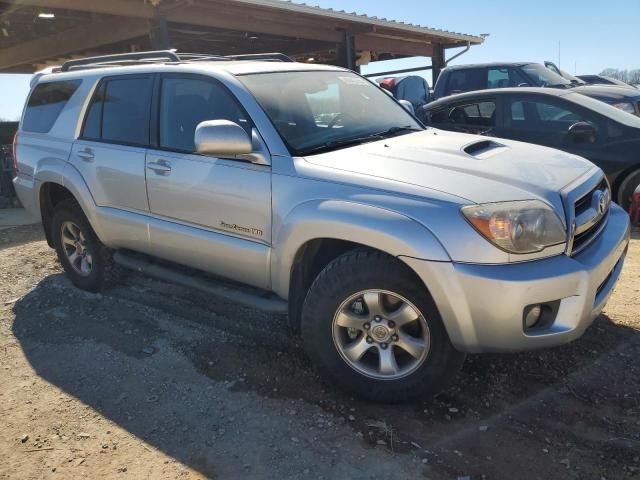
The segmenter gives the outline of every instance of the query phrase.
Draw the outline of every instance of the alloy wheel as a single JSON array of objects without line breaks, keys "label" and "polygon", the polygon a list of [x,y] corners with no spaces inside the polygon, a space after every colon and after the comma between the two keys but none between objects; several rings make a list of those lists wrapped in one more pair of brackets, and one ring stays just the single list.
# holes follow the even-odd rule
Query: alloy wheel
[{"label": "alloy wheel", "polygon": [[73,221],[64,221],[61,227],[61,242],[63,251],[72,268],[79,274],[83,276],[89,276],[92,270],[93,261],[91,253],[88,249],[88,244],[86,238],[79,227]]},{"label": "alloy wheel", "polygon": [[359,292],[346,299],[340,306],[334,316],[332,330],[334,343],[343,360],[353,369],[369,377],[380,380],[394,380],[411,374],[422,365],[428,355],[430,346],[430,332],[425,318],[413,304],[400,295],[389,291],[373,289]]}]

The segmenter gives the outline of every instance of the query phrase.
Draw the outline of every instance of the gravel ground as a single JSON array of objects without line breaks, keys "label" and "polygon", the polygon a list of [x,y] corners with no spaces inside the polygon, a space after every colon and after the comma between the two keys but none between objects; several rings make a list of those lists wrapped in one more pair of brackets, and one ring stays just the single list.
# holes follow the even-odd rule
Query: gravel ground
[{"label": "gravel ground", "polygon": [[176,286],[131,274],[120,286],[102,294],[88,294],[72,287],[43,239],[38,225],[1,230],[0,239],[0,478],[210,478],[409,479],[627,479],[640,477],[640,232],[636,229],[621,279],[606,309],[581,340],[560,348],[522,354],[470,356],[450,389],[433,399],[393,407],[361,402],[322,382],[312,371],[297,342],[288,336],[285,319],[247,310]]}]

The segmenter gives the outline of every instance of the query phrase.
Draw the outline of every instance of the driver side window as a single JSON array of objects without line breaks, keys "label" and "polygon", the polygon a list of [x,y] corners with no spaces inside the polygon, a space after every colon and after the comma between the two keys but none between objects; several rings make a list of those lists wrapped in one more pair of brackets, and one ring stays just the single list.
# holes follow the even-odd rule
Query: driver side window
[{"label": "driver side window", "polygon": [[221,85],[214,81],[187,77],[182,78],[174,77],[162,78],[160,101],[159,128],[159,143],[161,148],[191,153],[195,151],[194,138],[197,125],[205,120],[228,120],[238,124],[251,134],[252,125],[234,97]]},{"label": "driver side window", "polygon": [[519,100],[511,103],[509,119],[512,127],[527,130],[540,130],[547,131],[566,130],[570,126],[575,123],[583,121],[590,121],[579,110],[567,105],[541,99],[537,100]]}]

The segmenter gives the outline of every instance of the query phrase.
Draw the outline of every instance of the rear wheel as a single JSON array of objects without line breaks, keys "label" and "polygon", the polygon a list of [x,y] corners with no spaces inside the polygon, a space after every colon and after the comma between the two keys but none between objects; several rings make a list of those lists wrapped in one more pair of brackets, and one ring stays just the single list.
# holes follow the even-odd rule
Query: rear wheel
[{"label": "rear wheel", "polygon": [[628,174],[622,181],[619,186],[617,194],[617,202],[625,211],[629,211],[634,193],[640,191],[640,170],[636,170]]},{"label": "rear wheel", "polygon": [[61,202],[55,207],[52,220],[52,236],[58,257],[67,275],[75,286],[84,290],[95,292],[109,286],[116,281],[117,268],[113,261],[112,251],[102,244],[96,235],[78,203],[72,198]]},{"label": "rear wheel", "polygon": [[322,373],[342,387],[370,400],[389,402],[398,402],[438,392],[456,374],[465,356],[456,351],[451,344],[434,302],[416,277],[400,261],[383,253],[361,250],[347,253],[330,263],[315,280],[304,302],[301,331],[306,349]]}]

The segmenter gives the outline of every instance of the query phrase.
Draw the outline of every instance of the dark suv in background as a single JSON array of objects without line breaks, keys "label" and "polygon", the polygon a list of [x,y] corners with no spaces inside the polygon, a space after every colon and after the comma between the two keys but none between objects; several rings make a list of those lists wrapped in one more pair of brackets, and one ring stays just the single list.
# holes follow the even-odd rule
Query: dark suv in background
[{"label": "dark suv in background", "polygon": [[543,64],[528,62],[516,62],[506,63],[495,63],[451,66],[444,69],[441,73],[434,87],[433,99],[436,100],[454,94],[479,90],[513,87],[545,87],[563,89],[571,89],[575,92],[600,100],[626,112],[640,116],[640,91],[624,87],[593,85],[578,85],[553,72]]}]

